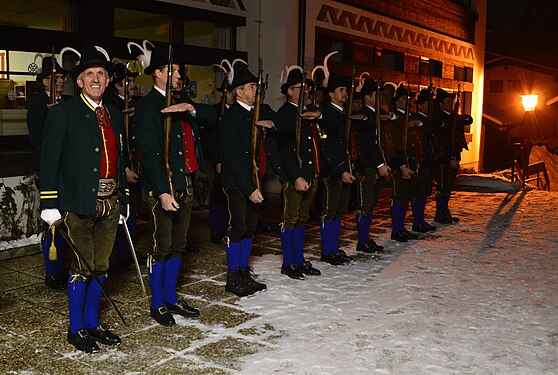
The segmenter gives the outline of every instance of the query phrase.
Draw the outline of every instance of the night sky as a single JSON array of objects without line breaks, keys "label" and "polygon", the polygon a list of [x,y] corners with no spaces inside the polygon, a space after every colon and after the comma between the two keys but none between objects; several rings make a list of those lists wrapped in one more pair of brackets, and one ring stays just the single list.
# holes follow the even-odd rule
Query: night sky
[{"label": "night sky", "polygon": [[487,38],[486,51],[507,55],[545,65],[558,68],[558,1],[552,0],[488,0],[487,11]]}]

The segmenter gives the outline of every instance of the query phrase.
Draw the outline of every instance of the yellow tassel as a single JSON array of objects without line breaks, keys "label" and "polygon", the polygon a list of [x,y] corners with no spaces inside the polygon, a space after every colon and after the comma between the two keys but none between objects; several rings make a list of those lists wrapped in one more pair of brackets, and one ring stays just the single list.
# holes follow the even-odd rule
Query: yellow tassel
[{"label": "yellow tassel", "polygon": [[50,229],[51,229],[52,239],[51,238],[51,243],[49,249],[49,260],[54,261],[58,260],[57,259],[57,250],[55,244],[55,227],[53,224]]}]

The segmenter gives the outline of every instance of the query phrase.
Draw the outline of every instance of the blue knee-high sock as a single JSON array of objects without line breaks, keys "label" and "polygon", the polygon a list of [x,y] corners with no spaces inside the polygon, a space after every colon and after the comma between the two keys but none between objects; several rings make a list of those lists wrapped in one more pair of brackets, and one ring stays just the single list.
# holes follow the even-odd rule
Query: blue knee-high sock
[{"label": "blue knee-high sock", "polygon": [[226,250],[227,256],[227,262],[228,270],[232,271],[236,271],[240,269],[240,253],[241,243],[239,242],[229,242],[229,243]]},{"label": "blue knee-high sock", "polygon": [[294,233],[293,229],[288,229],[290,228],[283,227],[281,231],[281,244],[283,256],[283,267],[289,266],[294,264]]},{"label": "blue knee-high sock", "polygon": [[55,231],[55,245],[57,249],[57,259],[54,263],[55,270],[57,274],[67,276],[67,272],[65,260],[66,253],[68,246],[67,242],[59,231]]},{"label": "blue knee-high sock", "polygon": [[370,240],[369,232],[372,219],[372,215],[357,215],[358,242],[358,243],[362,245],[366,243]]},{"label": "blue knee-high sock", "polygon": [[150,268],[150,272],[148,272],[149,278],[152,297],[151,302],[151,308],[154,309],[158,308],[164,305],[163,286],[165,275],[165,262],[154,262]]},{"label": "blue knee-high sock", "polygon": [[[97,282],[93,279],[90,279],[87,284],[87,292],[85,300],[84,319],[84,324],[85,328],[95,328],[100,325],[99,318],[99,314],[100,302],[102,294],[101,288]],[[105,278],[104,276],[97,277],[101,284],[104,284]]]},{"label": "blue knee-high sock", "polygon": [[330,236],[329,234],[331,229],[332,223],[331,221],[327,220],[322,220],[320,227],[320,231],[322,247],[322,254],[325,256],[331,254]]},{"label": "blue knee-high sock", "polygon": [[333,220],[332,225],[330,232],[330,238],[332,249],[332,253],[337,253],[339,249],[339,237],[341,222],[341,218],[337,218]]},{"label": "blue knee-high sock", "polygon": [[68,301],[70,324],[69,329],[70,333],[74,334],[80,329],[84,328],[84,312],[85,302],[87,291],[87,282],[83,281],[71,281],[71,276],[67,287],[68,297]]},{"label": "blue knee-high sock", "polygon": [[436,197],[436,213],[440,213],[445,211],[446,208],[447,210],[447,203],[445,199],[446,194],[437,194]]},{"label": "blue knee-high sock", "polygon": [[445,210],[448,210],[449,209],[449,205],[450,195],[448,194],[444,194],[444,206]]},{"label": "blue knee-high sock", "polygon": [[163,291],[164,296],[164,300],[166,304],[173,304],[177,302],[177,297],[176,292],[177,282],[182,260],[181,257],[170,257],[165,263],[165,273]]},{"label": "blue knee-high sock", "polygon": [[402,213],[402,211],[404,216],[404,207],[404,206],[397,204],[392,204],[391,208],[392,228],[392,232],[395,233],[399,233],[403,231],[403,224],[402,217],[403,219]]},{"label": "blue knee-high sock", "polygon": [[303,265],[305,261],[304,255],[305,233],[305,225],[296,225],[294,229],[294,239],[293,243],[294,247],[294,264]]},{"label": "blue knee-high sock", "polygon": [[219,233],[219,224],[221,219],[219,210],[218,203],[212,202],[211,201],[209,205],[210,217],[210,229],[211,233]]},{"label": "blue knee-high sock", "polygon": [[424,218],[424,214],[426,203],[426,198],[415,198],[413,201],[412,205],[413,219],[414,217],[413,224],[416,225],[420,224],[425,221]]},{"label": "blue knee-high sock", "polygon": [[239,265],[240,269],[248,267],[249,263],[249,259],[253,240],[252,238],[243,238],[241,242],[240,253],[240,260]]},{"label": "blue knee-high sock", "polygon": [[[41,240],[41,247],[44,260],[45,268],[45,273],[47,277],[57,274],[56,262],[49,259],[49,251],[52,240],[52,236],[49,230]],[[55,244],[56,246],[56,241]]]}]

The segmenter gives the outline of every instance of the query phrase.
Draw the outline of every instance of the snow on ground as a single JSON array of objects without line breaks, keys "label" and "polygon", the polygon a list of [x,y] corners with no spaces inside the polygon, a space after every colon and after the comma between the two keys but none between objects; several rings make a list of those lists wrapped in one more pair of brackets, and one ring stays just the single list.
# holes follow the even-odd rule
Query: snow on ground
[{"label": "snow on ground", "polygon": [[[262,319],[284,335],[271,347],[246,358],[241,374],[556,374],[558,370],[558,266],[556,230],[558,226],[557,192],[522,191],[511,195],[503,193],[458,193],[462,206],[451,211],[462,219],[459,224],[440,226],[437,231],[421,240],[404,244],[390,241],[387,232],[378,236],[378,242],[394,252],[381,261],[361,260],[347,266],[333,267],[317,261],[323,275],[301,281],[289,279],[278,272],[279,256],[253,257],[254,267],[270,289],[266,292],[240,301],[245,311],[260,314]],[[354,245],[345,249],[354,255]]]}]

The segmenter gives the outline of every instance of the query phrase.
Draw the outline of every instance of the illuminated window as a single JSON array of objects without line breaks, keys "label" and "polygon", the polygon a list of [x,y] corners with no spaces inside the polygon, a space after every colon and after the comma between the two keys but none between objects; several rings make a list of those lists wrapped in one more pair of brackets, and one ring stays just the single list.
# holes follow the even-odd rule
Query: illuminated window
[{"label": "illuminated window", "polygon": [[118,8],[114,8],[114,36],[123,38],[140,40],[147,39],[151,41],[169,42],[170,16],[147,12]]}]

